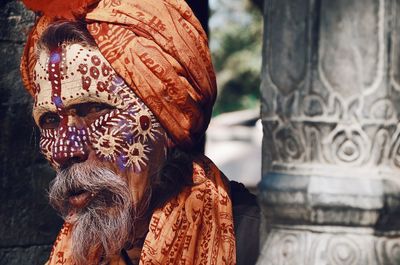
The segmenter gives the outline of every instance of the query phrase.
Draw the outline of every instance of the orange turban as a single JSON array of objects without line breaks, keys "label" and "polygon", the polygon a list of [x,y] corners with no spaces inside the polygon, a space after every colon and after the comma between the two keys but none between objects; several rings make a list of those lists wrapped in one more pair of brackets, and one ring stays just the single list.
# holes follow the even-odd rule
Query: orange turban
[{"label": "orange turban", "polygon": [[207,37],[199,22],[184,0],[146,0],[134,1],[112,0],[60,1],[54,0],[50,1],[24,0],[25,4],[33,10],[42,12],[44,15],[39,19],[29,37],[21,63],[21,70],[25,86],[32,95],[35,93],[31,77],[36,60],[35,52],[35,45],[48,24],[57,19],[73,19],[77,17],[85,19],[88,30],[94,38],[101,52],[117,72],[152,111],[177,145],[186,148],[191,148],[203,135],[208,125],[216,95],[216,85],[214,72],[207,43]]}]

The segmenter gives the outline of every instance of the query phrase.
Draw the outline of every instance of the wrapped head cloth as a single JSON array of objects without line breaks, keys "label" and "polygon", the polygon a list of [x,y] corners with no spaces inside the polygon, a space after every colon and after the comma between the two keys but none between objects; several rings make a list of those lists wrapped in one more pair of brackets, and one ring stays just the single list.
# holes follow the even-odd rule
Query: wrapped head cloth
[{"label": "wrapped head cloth", "polygon": [[203,135],[208,125],[216,95],[216,85],[214,73],[207,44],[207,37],[199,22],[184,0],[113,0],[59,1],[55,0],[49,1],[24,0],[25,4],[34,11],[40,11],[42,15],[35,25],[28,39],[21,64],[21,70],[24,84],[31,95],[35,94],[32,77],[33,69],[36,62],[36,45],[41,35],[50,23],[58,19],[85,20],[88,30],[95,40],[100,51],[116,71],[125,81],[136,95],[151,109],[176,144],[187,149],[192,147]]}]

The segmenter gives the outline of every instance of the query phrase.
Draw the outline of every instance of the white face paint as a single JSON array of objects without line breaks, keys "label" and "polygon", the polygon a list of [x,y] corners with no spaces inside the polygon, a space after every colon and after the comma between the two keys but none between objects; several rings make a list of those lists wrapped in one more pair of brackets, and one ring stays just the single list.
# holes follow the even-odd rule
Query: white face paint
[{"label": "white face paint", "polygon": [[36,89],[33,113],[36,122],[41,129],[41,137],[40,146],[43,153],[53,166],[61,167],[74,158],[85,159],[93,150],[98,159],[116,164],[121,169],[130,169],[138,173],[146,167],[159,139],[165,136],[165,132],[158,122],[153,114],[131,90],[126,84],[115,72],[107,61],[97,49],[76,44],[63,46],[50,52],[44,51],[40,52],[38,61],[34,69],[33,79]]}]

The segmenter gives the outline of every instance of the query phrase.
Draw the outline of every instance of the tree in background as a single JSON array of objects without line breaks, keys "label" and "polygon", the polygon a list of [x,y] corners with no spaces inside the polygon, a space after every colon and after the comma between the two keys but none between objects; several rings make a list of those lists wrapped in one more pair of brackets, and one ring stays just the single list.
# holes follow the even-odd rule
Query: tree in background
[{"label": "tree in background", "polygon": [[214,115],[237,110],[255,108],[259,106],[259,95],[261,60],[262,34],[262,15],[259,9],[252,4],[249,0],[210,0],[211,17],[209,22],[210,32],[210,47],[217,76],[218,88],[218,96],[216,104],[214,108]]}]

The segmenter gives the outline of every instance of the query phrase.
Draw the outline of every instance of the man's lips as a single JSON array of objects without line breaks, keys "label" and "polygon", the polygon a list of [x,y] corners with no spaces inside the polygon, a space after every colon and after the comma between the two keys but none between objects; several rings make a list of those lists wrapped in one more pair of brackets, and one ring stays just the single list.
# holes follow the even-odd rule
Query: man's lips
[{"label": "man's lips", "polygon": [[80,191],[69,196],[68,201],[69,199],[69,202],[74,208],[79,209],[85,207],[90,201],[94,196],[94,194],[87,191]]}]

